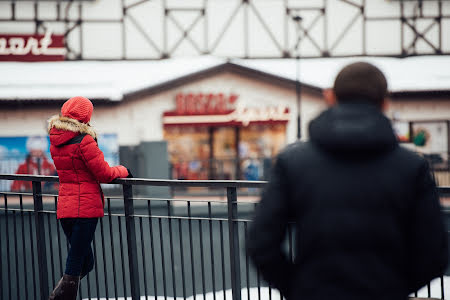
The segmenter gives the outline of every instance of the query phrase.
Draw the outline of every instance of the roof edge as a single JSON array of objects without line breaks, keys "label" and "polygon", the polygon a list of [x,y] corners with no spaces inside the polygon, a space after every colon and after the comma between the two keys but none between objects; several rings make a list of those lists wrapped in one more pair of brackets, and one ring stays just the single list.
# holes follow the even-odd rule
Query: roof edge
[{"label": "roof edge", "polygon": [[[123,100],[131,100],[159,93],[190,83],[223,73],[230,73],[252,78],[274,85],[276,85],[288,88],[295,88],[296,81],[254,69],[230,62],[227,62],[199,71],[182,76],[175,79],[164,82],[154,86],[123,94]],[[322,93],[322,89],[308,84],[301,83],[302,87],[312,93],[319,95]]]}]

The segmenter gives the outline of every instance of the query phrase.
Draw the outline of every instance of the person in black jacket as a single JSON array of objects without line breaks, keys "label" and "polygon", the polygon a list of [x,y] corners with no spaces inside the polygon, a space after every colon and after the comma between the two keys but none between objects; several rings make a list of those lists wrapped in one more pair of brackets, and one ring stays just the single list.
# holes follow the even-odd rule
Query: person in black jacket
[{"label": "person in black jacket", "polygon": [[[404,299],[436,277],[442,275],[447,265],[447,235],[444,228],[437,192],[427,162],[421,157],[399,145],[389,120],[382,113],[387,92],[387,82],[382,72],[373,65],[361,62],[352,64],[341,70],[335,81],[333,90],[327,91],[325,96],[330,107],[309,124],[310,142],[297,142],[287,147],[278,155],[269,181],[256,212],[247,243],[250,257],[264,278],[288,299],[322,300],[327,299],[384,299]],[[289,221],[295,224],[295,251],[293,261],[282,249]]]}]

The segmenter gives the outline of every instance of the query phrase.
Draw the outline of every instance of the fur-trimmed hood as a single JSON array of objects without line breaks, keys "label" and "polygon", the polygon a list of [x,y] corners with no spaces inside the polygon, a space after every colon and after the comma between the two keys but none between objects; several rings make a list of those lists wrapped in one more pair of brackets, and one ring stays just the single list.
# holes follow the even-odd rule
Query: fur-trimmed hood
[{"label": "fur-trimmed hood", "polygon": [[87,134],[91,136],[96,140],[97,138],[97,134],[95,130],[91,126],[87,124],[71,118],[65,117],[59,115],[55,115],[48,120],[49,125],[48,126],[48,130],[49,134],[53,128],[56,129],[68,131],[76,133]]}]

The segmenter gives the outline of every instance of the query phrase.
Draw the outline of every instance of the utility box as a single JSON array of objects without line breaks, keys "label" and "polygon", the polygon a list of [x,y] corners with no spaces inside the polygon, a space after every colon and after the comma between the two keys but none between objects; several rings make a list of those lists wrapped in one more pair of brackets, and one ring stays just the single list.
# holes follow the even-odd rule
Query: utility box
[{"label": "utility box", "polygon": [[119,149],[119,158],[120,164],[128,168],[132,172],[133,176],[137,177],[141,177],[139,175],[138,154],[137,149],[138,151],[138,146],[120,146]]},{"label": "utility box", "polygon": [[[169,166],[167,146],[167,141],[155,141],[153,142],[143,142],[137,146],[131,146],[120,147],[120,163],[129,168],[135,178],[158,179],[169,179]],[[166,199],[170,197],[170,189],[167,187],[145,186],[133,186],[134,194],[144,197],[159,198],[164,198]]]}]

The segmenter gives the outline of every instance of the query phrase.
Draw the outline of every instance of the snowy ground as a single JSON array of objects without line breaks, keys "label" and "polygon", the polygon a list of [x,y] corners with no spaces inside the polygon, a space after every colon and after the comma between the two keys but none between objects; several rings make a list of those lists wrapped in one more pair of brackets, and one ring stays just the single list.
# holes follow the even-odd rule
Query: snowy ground
[{"label": "snowy ground", "polygon": [[[261,287],[261,288],[258,294],[258,288],[249,288],[250,296],[250,300],[280,300],[280,293],[276,290],[271,289],[271,295],[269,295],[269,289],[266,287]],[[219,291],[215,293],[215,299],[212,292],[206,294],[205,297],[201,294],[195,296],[195,300],[232,300],[231,290],[225,290],[225,295],[223,291]],[[436,278],[431,284],[430,289],[432,298],[436,298],[441,299],[441,280]],[[152,296],[141,296],[140,300],[185,300],[181,297],[176,297],[178,298],[159,296],[158,297]],[[445,299],[450,299],[450,276],[445,276],[444,281],[444,293]],[[429,297],[428,293],[428,289],[429,288],[425,287],[418,292],[418,297],[425,298]],[[245,300],[248,299],[248,292],[247,288],[242,288],[241,299]],[[119,297],[118,300],[131,300],[131,297],[123,298],[125,297]],[[117,298],[108,298],[110,299],[102,298],[98,298],[98,300],[112,300]],[[194,296],[186,297],[186,300],[194,300]],[[82,300],[89,300],[86,298]]]}]

